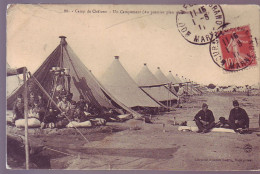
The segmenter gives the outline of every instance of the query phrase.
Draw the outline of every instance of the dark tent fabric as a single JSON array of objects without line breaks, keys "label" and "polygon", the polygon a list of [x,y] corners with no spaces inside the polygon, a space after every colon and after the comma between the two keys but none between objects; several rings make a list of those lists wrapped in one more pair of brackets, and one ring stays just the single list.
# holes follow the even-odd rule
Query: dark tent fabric
[{"label": "dark tent fabric", "polygon": [[[72,99],[78,101],[80,95],[83,95],[87,101],[91,102],[93,105],[100,109],[105,108],[115,108],[110,100],[106,97],[105,92],[95,78],[91,73],[74,53],[67,43],[65,39],[66,37],[61,36],[61,42],[36,71],[33,75],[40,83],[46,91],[50,94],[53,89],[53,80],[51,71],[52,67],[61,67],[69,69],[69,74],[71,77],[71,86],[70,90],[73,95]],[[18,94],[22,94],[24,86],[21,86],[18,90],[7,99],[7,109],[11,109],[14,102]],[[32,90],[34,92],[41,91],[37,87],[32,78],[28,82],[29,94]],[[121,103],[117,103],[117,101],[113,101],[120,105],[121,107]]]}]

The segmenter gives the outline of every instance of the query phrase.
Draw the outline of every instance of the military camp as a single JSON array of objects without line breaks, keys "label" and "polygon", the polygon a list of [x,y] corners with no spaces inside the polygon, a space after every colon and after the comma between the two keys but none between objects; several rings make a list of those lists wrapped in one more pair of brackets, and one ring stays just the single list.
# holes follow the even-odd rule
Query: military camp
[{"label": "military camp", "polygon": [[[259,57],[259,47],[256,43],[259,26],[255,21],[259,8],[252,6],[246,8],[238,6],[218,5],[119,5],[71,4],[67,5],[57,4],[16,4],[7,7],[6,59],[2,65],[6,68],[5,81],[5,101],[3,121],[5,131],[6,169],[13,171],[20,170],[28,170],[37,171],[43,169],[54,170],[82,170],[86,173],[90,170],[115,170],[196,171],[259,170],[260,102],[259,64],[258,57],[247,67],[238,69],[246,63],[240,62],[234,66],[237,70],[227,70],[226,66],[242,59],[245,49],[235,49],[237,42],[232,41],[240,39],[243,46],[249,44],[252,53]],[[208,31],[211,26],[217,34],[209,40],[191,39],[197,32]],[[212,22],[212,16],[219,12],[214,10],[222,8],[226,18],[225,25],[217,26],[216,22]],[[230,57],[220,62],[220,57],[213,57],[217,55],[225,56],[224,51]],[[183,33],[184,23],[190,33]],[[248,26],[238,27],[243,25],[240,21],[247,21]],[[252,29],[244,33],[241,29],[248,28]],[[244,38],[253,39],[250,43]],[[243,51],[239,55],[234,51]],[[195,9],[186,13],[191,8]]]}]

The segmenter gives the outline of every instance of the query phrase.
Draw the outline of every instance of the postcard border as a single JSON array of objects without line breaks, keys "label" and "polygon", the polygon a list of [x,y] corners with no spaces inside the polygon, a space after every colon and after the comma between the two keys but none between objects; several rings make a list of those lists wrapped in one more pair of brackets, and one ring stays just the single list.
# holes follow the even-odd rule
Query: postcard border
[{"label": "postcard border", "polygon": [[[0,2],[0,24],[1,28],[0,32],[0,40],[2,44],[0,46],[0,55],[1,59],[0,72],[0,85],[1,83],[0,92],[0,98],[2,99],[0,102],[0,111],[1,115],[0,122],[0,135],[2,139],[0,146],[0,151],[1,155],[0,160],[0,173],[11,174],[11,173],[32,174],[42,174],[49,173],[62,174],[64,173],[85,174],[87,170],[43,170],[45,169],[37,170],[28,170],[30,171],[22,170],[7,170],[6,167],[6,122],[4,117],[6,110],[6,64],[3,62],[6,61],[6,8],[8,4],[20,3],[24,3],[28,4],[30,3],[35,4],[39,3],[48,4],[147,4],[172,4],[181,4],[186,3],[191,4],[206,3],[211,4],[215,3],[226,4],[253,4],[260,5],[260,0],[246,0],[248,1],[240,0],[232,0],[228,1],[222,0],[202,0],[198,1],[192,0],[160,0],[160,3],[158,3],[158,0],[5,0]],[[122,173],[128,174],[136,173],[149,174],[154,173],[158,174],[171,173],[180,173],[184,174],[193,173],[202,173],[198,171],[168,171],[136,170],[117,170],[109,171],[93,170],[89,170],[87,173],[95,174],[100,173],[104,174],[107,173],[113,173],[117,174]],[[254,173],[258,171],[231,171],[228,173]],[[202,172],[205,173],[219,173],[223,174],[228,172],[226,171],[220,171],[222,172],[214,171]]]}]

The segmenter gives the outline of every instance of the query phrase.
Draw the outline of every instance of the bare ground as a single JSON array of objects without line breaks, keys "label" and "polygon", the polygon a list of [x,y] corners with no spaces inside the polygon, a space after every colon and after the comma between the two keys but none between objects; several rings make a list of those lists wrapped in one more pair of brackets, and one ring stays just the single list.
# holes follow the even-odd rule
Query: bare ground
[{"label": "bare ground", "polygon": [[[132,120],[122,123],[108,123],[103,127],[80,129],[90,142],[86,142],[74,129],[50,130],[30,129],[30,141],[39,142],[44,146],[49,147],[40,153],[50,156],[50,164],[52,169],[67,169],[100,170],[121,169],[176,170],[257,170],[260,168],[259,155],[259,132],[260,96],[252,96],[225,94],[210,94],[208,95],[191,97],[188,102],[184,103],[182,108],[161,115],[153,116],[152,120],[153,124],[148,124],[138,120]],[[182,132],[177,130],[178,126],[172,126],[174,116],[179,124],[180,122],[191,120],[201,107],[202,103],[206,102],[214,114],[216,120],[222,116],[227,118],[234,99],[238,100],[242,108],[246,110],[250,118],[250,128],[255,131],[251,134],[218,133],[212,132],[205,134],[200,134],[193,132]],[[23,134],[23,130],[7,126],[8,133]],[[251,151],[244,148],[248,144],[252,145]],[[12,166],[15,168],[23,167],[22,166]],[[165,123],[165,128],[162,127]]]}]

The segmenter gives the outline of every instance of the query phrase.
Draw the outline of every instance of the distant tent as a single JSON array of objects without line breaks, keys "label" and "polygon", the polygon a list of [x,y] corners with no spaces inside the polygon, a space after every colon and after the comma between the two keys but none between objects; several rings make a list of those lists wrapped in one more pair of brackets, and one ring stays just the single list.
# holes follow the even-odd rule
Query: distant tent
[{"label": "distant tent", "polygon": [[163,73],[160,68],[161,67],[157,67],[157,69],[154,75],[155,75],[155,76],[160,83],[165,84],[166,84],[166,87],[172,92],[176,95],[177,93],[173,85],[176,84],[172,82],[174,81],[169,80]]},{"label": "distant tent", "polygon": [[190,92],[191,90],[191,94],[194,95],[199,95],[200,93],[196,88],[193,82],[189,79],[188,81],[189,81],[188,85],[189,89]]},{"label": "distant tent", "polygon": [[193,90],[191,90],[191,83],[190,85],[191,82],[186,78],[184,78],[183,76],[179,79],[181,80],[183,85],[184,85],[184,91],[189,95],[194,95]]},{"label": "distant tent", "polygon": [[160,68],[161,67],[157,67],[157,69],[155,73],[154,74],[154,75],[160,83],[165,84],[169,83],[170,82],[167,78],[163,73]]},{"label": "distant tent", "polygon": [[192,81],[189,79],[187,79],[185,78],[187,86],[188,86],[188,93],[191,95],[198,95],[199,94],[197,90],[195,88]]},{"label": "distant tent", "polygon": [[187,83],[188,82],[186,78],[185,79],[183,75],[180,79],[181,79],[182,83]]},{"label": "distant tent", "polygon": [[198,93],[200,95],[204,93],[202,87],[198,86],[200,85],[195,84],[194,87],[194,88]]},{"label": "distant tent", "polygon": [[118,56],[115,56],[115,58],[112,63],[103,75],[100,81],[109,92],[118,100],[128,107],[135,107],[139,106],[144,107],[159,107],[160,105],[158,104],[148,96],[140,89],[136,83],[130,76],[121,64]]},{"label": "distant tent", "polygon": [[158,81],[156,78],[148,68],[146,65],[145,63],[143,67],[135,79],[140,88],[146,93],[153,98],[158,101],[164,104],[165,107],[168,100],[169,101],[176,100],[177,98],[175,95],[164,86],[162,86],[163,84],[159,82]]},{"label": "distant tent", "polygon": [[178,83],[183,83],[177,73],[175,77],[175,78]]},{"label": "distant tent", "polygon": [[257,83],[252,85],[251,84],[251,89],[260,89],[259,86],[260,86],[259,83]]},{"label": "distant tent", "polygon": [[173,88],[174,88],[177,93],[179,89],[179,84],[182,82],[179,80],[177,80],[177,78],[173,76],[171,71],[170,70],[167,76],[167,79],[173,84]]},{"label": "distant tent", "polygon": [[[19,76],[17,75],[16,70],[17,69],[12,69],[8,63],[6,63],[7,72],[6,83],[6,95],[8,96],[12,94],[15,90],[19,88],[22,84],[23,83]],[[8,75],[13,75],[11,76]]]},{"label": "distant tent", "polygon": [[175,85],[176,84],[182,83],[176,79],[172,74],[170,70],[167,76],[167,79],[171,82],[173,82],[171,83]]},{"label": "distant tent", "polygon": [[[112,96],[102,87],[91,73],[74,53],[70,47],[67,43],[64,36],[60,36],[61,39],[60,43],[56,48],[47,58],[42,64],[36,71],[33,75],[39,82],[42,86],[49,94],[54,93],[56,89],[53,84],[54,82],[53,74],[50,70],[56,67],[60,67],[69,69],[69,74],[71,78],[70,81],[70,92],[73,93],[73,100],[79,100],[79,96],[81,95],[89,102],[101,111],[105,108],[109,109],[110,108],[121,107],[131,112],[131,110],[118,101],[114,100]],[[12,95],[7,99],[7,108],[11,109],[17,95],[23,92],[22,86]],[[31,78],[28,83],[29,92],[33,92],[37,93],[39,90],[33,80],[33,78]]]}]

